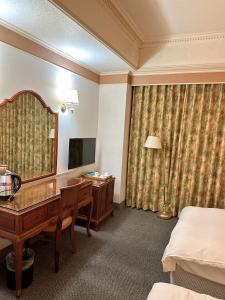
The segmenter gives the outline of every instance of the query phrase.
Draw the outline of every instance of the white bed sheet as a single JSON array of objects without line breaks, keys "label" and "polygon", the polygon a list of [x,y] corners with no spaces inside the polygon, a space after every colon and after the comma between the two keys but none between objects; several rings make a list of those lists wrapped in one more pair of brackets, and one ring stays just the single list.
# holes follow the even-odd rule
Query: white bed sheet
[{"label": "white bed sheet", "polygon": [[218,299],[208,295],[200,294],[190,290],[171,284],[163,283],[155,283],[152,288],[151,292],[148,296],[147,300],[213,300]]},{"label": "white bed sheet", "polygon": [[185,271],[218,283],[225,285],[225,209],[190,207],[186,207],[181,212],[179,220],[171,234],[171,237],[169,243],[166,248],[162,260],[164,272],[171,272],[176,270],[176,264],[182,267]]}]

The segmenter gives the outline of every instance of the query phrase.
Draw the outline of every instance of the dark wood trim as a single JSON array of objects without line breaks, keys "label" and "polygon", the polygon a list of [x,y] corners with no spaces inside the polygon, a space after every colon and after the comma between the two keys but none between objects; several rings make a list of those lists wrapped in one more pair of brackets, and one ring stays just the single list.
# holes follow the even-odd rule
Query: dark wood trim
[{"label": "dark wood trim", "polygon": [[[2,217],[0,220],[0,236],[11,241],[15,249],[16,273],[16,296],[21,297],[21,274],[22,270],[21,266],[23,246],[26,240],[34,237],[41,232],[48,226],[56,223],[58,219],[58,214],[60,207],[60,189],[76,184],[78,185],[78,207],[90,205],[89,219],[87,225],[87,231],[89,234],[89,227],[91,212],[91,205],[92,201],[91,190],[92,182],[90,181],[74,178],[70,175],[66,175],[61,177],[56,177],[37,185],[35,183],[31,186],[26,187],[18,193],[13,201],[17,201],[21,203],[32,200],[38,200],[36,205],[32,204],[36,201],[31,201],[29,206],[24,209],[17,211],[10,208],[4,208],[5,201],[0,203],[0,213]],[[38,186],[38,191],[49,189],[53,188],[48,186],[50,182],[54,185],[52,196],[48,198],[48,196],[42,201],[42,193],[30,195],[31,199],[26,199],[27,192]],[[63,210],[67,210],[66,206]]]},{"label": "dark wood trim", "polygon": [[20,91],[13,95],[11,98],[3,100],[0,104],[0,107],[4,106],[13,102],[21,95],[24,94],[31,94],[41,102],[42,106],[48,110],[51,114],[58,115],[58,113],[56,113],[49,107],[51,106],[47,106],[47,105],[41,96],[37,93],[32,90],[24,90]]}]

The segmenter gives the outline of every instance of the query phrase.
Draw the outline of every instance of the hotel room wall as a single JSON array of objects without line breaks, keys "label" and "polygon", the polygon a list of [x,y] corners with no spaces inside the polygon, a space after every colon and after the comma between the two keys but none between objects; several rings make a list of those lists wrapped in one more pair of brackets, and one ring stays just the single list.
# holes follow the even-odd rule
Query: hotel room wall
[{"label": "hotel room wall", "polygon": [[[82,77],[68,71],[22,51],[12,47],[4,43],[0,43],[0,101],[9,98],[19,91],[26,89],[33,90],[39,94],[44,100],[55,112],[59,112],[59,129],[58,152],[58,160],[57,173],[61,173],[68,170],[68,154],[69,138],[82,137],[89,137],[94,138],[97,136],[98,114],[99,85]],[[60,106],[63,100],[57,93],[58,89],[78,89],[80,104],[73,114],[68,112],[64,114],[60,112]],[[76,169],[79,173],[83,170],[91,169],[95,168],[95,165],[91,165],[85,168]]]},{"label": "hotel room wall", "polygon": [[131,96],[131,87],[125,83],[123,84],[104,84],[100,85],[99,100],[99,110],[98,133],[97,141],[96,162],[96,167],[102,172],[107,172],[115,176],[114,202],[120,203],[125,200],[126,177],[127,159],[127,153],[129,129]]}]

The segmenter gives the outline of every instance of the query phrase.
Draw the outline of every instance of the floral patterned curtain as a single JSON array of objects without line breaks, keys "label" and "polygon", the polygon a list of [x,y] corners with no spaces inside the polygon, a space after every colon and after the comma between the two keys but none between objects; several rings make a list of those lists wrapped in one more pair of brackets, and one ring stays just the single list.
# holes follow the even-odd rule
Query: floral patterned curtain
[{"label": "floral patterned curtain", "polygon": [[49,113],[47,109],[42,104],[32,93],[20,93],[17,98],[11,103],[9,103],[0,107],[0,164],[7,164],[9,170],[15,172],[21,176],[23,180],[48,174],[53,172],[53,161],[54,151],[53,140],[49,138],[50,129],[55,128],[55,118],[54,114]]},{"label": "floral patterned curtain", "polygon": [[[196,206],[225,208],[225,84],[193,84],[191,85],[167,85],[134,87],[133,94],[128,161],[128,170],[126,200],[128,206],[158,211],[163,199],[163,172],[166,172],[167,192],[166,190],[167,201],[170,205],[174,216],[178,214],[183,207],[190,205]],[[143,146],[148,135],[160,136],[166,148],[166,157],[165,168],[163,168],[163,151],[158,149],[148,149]]]}]

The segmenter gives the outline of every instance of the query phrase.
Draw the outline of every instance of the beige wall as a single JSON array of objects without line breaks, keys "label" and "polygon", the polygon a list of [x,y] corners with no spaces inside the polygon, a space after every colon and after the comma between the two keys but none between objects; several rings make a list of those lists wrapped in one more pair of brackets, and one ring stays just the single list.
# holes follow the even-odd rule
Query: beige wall
[{"label": "beige wall", "polygon": [[[72,115],[71,113],[65,114],[59,112],[59,130],[58,153],[58,173],[67,171],[68,161],[68,146],[69,138],[76,137],[97,137],[98,111],[99,85],[93,82],[52,64],[46,62],[36,57],[3,43],[0,43],[0,101],[9,98],[19,91],[25,89],[33,90],[38,93],[55,112],[58,112],[63,99],[60,98],[57,93],[58,88],[66,88],[77,89],[79,94],[80,105]],[[79,173],[83,170],[91,169],[95,166],[89,166],[91,167],[78,169]]]},{"label": "beige wall", "polygon": [[99,115],[98,126],[97,147],[96,160],[97,168],[102,172],[107,172],[115,176],[116,180],[114,196],[114,202],[120,203],[125,200],[126,169],[127,161],[128,134],[129,130],[130,109],[131,87],[124,83],[122,84],[110,84],[100,85],[99,104]]}]

